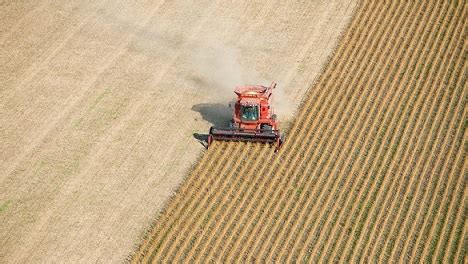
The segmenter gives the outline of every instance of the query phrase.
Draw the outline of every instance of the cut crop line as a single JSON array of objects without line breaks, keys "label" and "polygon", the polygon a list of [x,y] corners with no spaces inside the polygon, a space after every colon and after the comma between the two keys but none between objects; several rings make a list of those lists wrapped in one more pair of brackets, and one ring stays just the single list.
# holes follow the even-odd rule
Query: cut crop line
[{"label": "cut crop line", "polygon": [[[216,181],[216,178],[212,177],[205,177],[205,175],[192,175],[195,177],[202,179],[202,181],[207,183],[200,186],[200,188],[193,192],[189,195],[184,198],[187,201],[196,201],[193,203],[186,203],[185,209],[181,211],[181,213],[176,215],[172,217],[173,220],[165,231],[160,237],[161,237],[157,245],[158,250],[151,250],[150,260],[151,259],[160,254],[162,250],[167,250],[167,244],[173,242],[178,238],[176,234],[179,226],[183,225],[187,220],[184,216],[189,212],[191,212],[198,207],[201,201],[194,198],[200,196],[205,198],[205,195],[208,191],[208,187],[205,187],[213,185]],[[225,159],[221,159],[219,163],[217,163],[215,167],[211,167],[212,172],[216,173],[223,169],[226,164],[229,161]],[[225,153],[234,150],[235,145],[229,142],[225,144],[220,144],[224,149],[221,153]]]},{"label": "cut crop line", "polygon": [[211,248],[212,250],[217,242],[222,242],[217,240],[227,224],[233,212],[238,205],[237,201],[239,201],[237,195],[239,195],[240,191],[248,188],[252,178],[259,177],[262,176],[256,174],[253,168],[258,168],[263,165],[266,165],[267,161],[266,160],[271,156],[266,154],[269,152],[269,148],[257,148],[247,156],[249,162],[241,168],[233,177],[239,178],[235,185],[223,194],[224,198],[217,213],[213,217],[217,221],[212,221],[210,226],[205,231],[198,243],[193,246],[194,248],[191,258],[195,262],[199,262],[201,257],[207,258]]},{"label": "cut crop line", "polygon": [[322,105],[321,103],[320,105]]},{"label": "cut crop line", "polygon": [[[350,28],[343,39],[342,44],[338,47],[337,51],[330,61],[330,65],[334,67],[329,66],[320,77],[315,89],[310,89],[311,94],[301,105],[298,109],[304,109],[298,113],[300,114],[292,125],[291,134],[301,135],[300,131],[304,128],[304,124],[300,122],[312,113],[317,113],[317,107],[321,108],[323,105],[323,100],[318,100],[323,94],[328,97],[329,93],[324,93],[322,89],[326,84],[331,82],[330,78],[331,78],[335,71],[335,68],[346,69],[351,60],[343,59],[339,56],[342,54],[349,54],[348,50],[356,50],[356,46],[346,45],[344,43],[353,42],[352,40],[361,38],[361,32],[359,31],[353,30],[356,23],[360,22],[360,19],[354,19]],[[366,19],[373,13],[365,12],[362,10],[359,15],[366,15]],[[285,144],[291,144],[289,139]],[[298,140],[294,140],[294,142],[301,142]]]},{"label": "cut crop line", "polygon": [[151,229],[151,232],[147,234],[143,242],[140,246],[137,255],[133,256],[133,262],[136,262],[143,258],[143,256],[147,255],[149,248],[158,237],[159,231],[164,230],[168,227],[166,225],[176,214],[176,209],[186,208],[187,204],[183,204],[191,201],[186,199],[186,197],[191,197],[190,193],[200,189],[204,181],[195,175],[203,174],[203,170],[214,167],[217,162],[221,161],[212,157],[218,157],[221,152],[221,146],[217,146],[219,142],[213,142],[212,147],[203,156],[199,164],[195,167],[193,171],[180,188],[178,192],[168,204],[167,207],[155,224]]},{"label": "cut crop line", "polygon": [[[45,138],[59,122],[67,116],[71,110],[79,101],[96,81],[102,72],[109,67],[117,59],[121,52],[117,52],[114,56],[110,57],[108,61],[104,63],[106,67],[102,67],[93,78],[91,78],[83,91],[76,97],[69,97],[66,104],[67,106],[58,114],[53,117],[53,120],[50,120],[47,125],[32,141],[15,159],[10,166],[8,166],[0,176],[0,182],[12,174],[22,161],[32,154],[34,150],[38,148]],[[54,46],[54,50],[52,50],[47,58],[43,59],[39,65],[33,65],[35,70],[31,70],[27,77],[21,79],[21,83],[13,90],[16,90],[20,87],[24,87],[24,83],[33,79],[34,76],[43,68],[42,66],[57,54],[59,50],[61,50],[72,36],[76,34],[92,17],[97,15],[97,11],[90,15],[84,20],[82,21],[77,29],[68,34],[64,41],[57,46]],[[10,101],[12,96],[8,99],[6,95],[2,94],[0,97],[2,102]],[[123,39],[119,46],[120,48],[130,41],[128,37]],[[103,6],[107,1],[107,0],[102,2]],[[29,110],[33,112],[33,109]]]},{"label": "cut crop line", "polygon": [[[239,155],[232,155],[239,158],[233,159],[234,165],[231,165],[216,176],[223,179],[223,183],[220,187],[214,188],[214,197],[207,199],[207,203],[203,206],[197,207],[201,209],[200,214],[199,221],[194,221],[192,227],[188,229],[191,233],[191,236],[186,240],[189,244],[185,244],[185,249],[183,243],[179,248],[175,248],[175,251],[169,259],[176,259],[179,261],[184,262],[189,253],[195,246],[197,242],[200,242],[204,235],[207,235],[208,229],[208,224],[213,222],[213,220],[222,210],[222,204],[229,203],[226,193],[230,191],[241,181],[241,177],[237,177],[237,171],[247,167],[246,164],[248,161],[253,159],[252,154],[259,151],[259,144],[252,143],[248,142],[246,147],[241,148]],[[196,215],[195,211],[192,216]],[[197,232],[193,231],[200,230]]]},{"label": "cut crop line", "polygon": [[[192,198],[200,194],[202,195],[207,189],[202,189],[205,184],[201,185],[201,183],[198,188],[193,188],[190,193],[185,196],[181,196],[181,198],[184,202],[184,206],[178,206],[176,214],[167,217],[167,221],[163,221],[164,228],[159,229],[162,233],[158,233],[153,236],[157,239],[158,243],[151,243],[151,246],[148,250],[148,254],[145,255],[142,261],[147,262],[149,257],[150,259],[154,253],[155,255],[159,249],[163,249],[163,246],[166,240],[170,238],[169,236],[173,231],[184,219],[181,218],[181,215],[185,212],[196,206],[199,201]],[[234,144],[219,144],[220,154],[213,157],[218,157],[227,152],[232,151]],[[215,158],[216,162],[214,167],[207,167],[207,170],[210,169],[213,171],[218,171],[222,166],[227,161]],[[202,178],[203,174],[197,175],[192,175],[192,177],[199,178],[200,183],[205,181],[209,181],[210,185],[214,179],[210,178]]]},{"label": "cut crop line", "polygon": [[[167,235],[168,239],[163,242],[161,246],[162,250],[157,253],[155,257],[164,261],[164,259],[170,257],[173,252],[174,247],[178,247],[186,241],[189,234],[194,227],[197,221],[200,221],[200,217],[203,212],[202,207],[210,201],[216,194],[217,189],[225,183],[222,178],[217,176],[222,174],[226,169],[234,163],[234,159],[223,158],[222,166],[217,167],[215,170],[208,170],[206,175],[200,175],[200,177],[210,179],[209,184],[203,186],[202,190],[196,193],[190,198],[198,202],[193,204],[193,206],[182,212],[178,216],[181,220],[177,226],[177,228],[173,228]],[[236,144],[236,142],[221,142],[229,146],[225,153],[229,153],[235,156],[241,152],[243,144]],[[196,199],[199,197],[203,197],[200,199]]]},{"label": "cut crop line", "polygon": [[422,255],[425,261],[463,261],[466,248],[465,205],[466,180],[464,147],[466,110],[465,67],[466,54],[463,43],[465,10],[454,7],[453,3],[430,1],[417,4],[404,1],[367,1],[360,3],[359,8],[326,68],[308,92],[292,125],[288,139],[278,154],[272,154],[267,147],[256,144],[217,142],[207,152],[153,227],[138,261],[221,262],[320,262],[419,261]]},{"label": "cut crop line", "polygon": [[30,10],[19,19],[15,24],[15,25],[10,28],[8,32],[4,33],[0,39],[0,46],[2,46],[4,45],[6,40],[14,33],[18,30],[22,22],[26,19],[31,17],[31,14],[33,14],[43,10],[44,8],[45,10],[46,5],[49,4],[47,1],[43,1],[40,5],[36,6]]}]

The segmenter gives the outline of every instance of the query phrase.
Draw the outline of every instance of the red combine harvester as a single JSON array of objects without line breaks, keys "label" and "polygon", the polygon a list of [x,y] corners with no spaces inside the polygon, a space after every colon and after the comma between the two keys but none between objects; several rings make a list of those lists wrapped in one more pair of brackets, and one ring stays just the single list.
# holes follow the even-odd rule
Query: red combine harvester
[{"label": "red combine harvester", "polygon": [[268,87],[260,85],[236,87],[235,92],[237,95],[237,101],[229,105],[233,110],[232,119],[228,128],[221,128],[211,127],[209,132],[208,141],[208,148],[213,140],[242,141],[250,141],[276,144],[276,151],[278,151],[283,142],[283,136],[278,129],[279,125],[272,107],[272,92],[276,85],[274,82]]}]

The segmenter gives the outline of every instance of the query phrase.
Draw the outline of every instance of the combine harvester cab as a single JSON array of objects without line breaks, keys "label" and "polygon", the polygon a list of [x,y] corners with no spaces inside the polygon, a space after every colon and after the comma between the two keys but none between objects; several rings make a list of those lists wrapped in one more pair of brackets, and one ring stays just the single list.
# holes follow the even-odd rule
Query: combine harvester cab
[{"label": "combine harvester cab", "polygon": [[249,141],[276,144],[276,151],[279,150],[283,142],[283,136],[279,130],[279,123],[273,111],[272,102],[272,92],[276,85],[274,82],[268,87],[260,85],[250,86],[244,86],[236,87],[235,92],[237,96],[237,100],[229,106],[233,110],[232,119],[228,128],[223,128],[211,127],[209,132],[208,141],[208,148],[213,140],[236,141]]}]

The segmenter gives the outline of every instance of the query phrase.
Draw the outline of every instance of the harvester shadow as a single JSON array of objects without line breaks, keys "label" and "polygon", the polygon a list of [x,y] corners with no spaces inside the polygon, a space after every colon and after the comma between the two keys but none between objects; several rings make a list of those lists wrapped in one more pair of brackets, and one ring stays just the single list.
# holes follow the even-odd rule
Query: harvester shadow
[{"label": "harvester shadow", "polygon": [[[203,104],[198,104],[194,105],[191,109],[196,112],[200,113],[201,117],[208,122],[213,126],[218,127],[224,127],[228,126],[232,116],[230,108],[226,105],[217,103],[215,104],[201,103]],[[208,133],[204,134],[197,133],[193,133],[194,138],[201,144],[205,147],[209,146],[208,145]]]},{"label": "harvester shadow", "polygon": [[205,134],[193,133],[194,138],[200,143],[203,147],[208,148],[208,134]]},{"label": "harvester shadow", "polygon": [[213,104],[201,103],[203,104],[197,104],[192,107],[192,110],[198,112],[202,116],[203,120],[207,121],[212,125],[216,127],[226,127],[229,123],[231,119],[231,109],[226,105],[217,103]]}]

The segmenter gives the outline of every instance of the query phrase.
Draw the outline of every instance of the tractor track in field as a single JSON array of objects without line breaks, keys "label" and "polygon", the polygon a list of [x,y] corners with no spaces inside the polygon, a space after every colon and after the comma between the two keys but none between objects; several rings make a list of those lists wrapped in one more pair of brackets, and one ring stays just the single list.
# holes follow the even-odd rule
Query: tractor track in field
[{"label": "tractor track in field", "polygon": [[437,260],[463,263],[466,252],[465,203],[465,157],[464,152],[466,109],[466,8],[464,2],[428,1],[421,3],[394,1],[389,2],[365,0],[361,2],[337,49],[320,78],[309,91],[288,133],[287,141],[276,156],[268,146],[249,143],[217,142],[208,150],[149,232],[147,237],[133,256],[132,262],[163,260],[230,261],[387,261],[404,262]]}]

